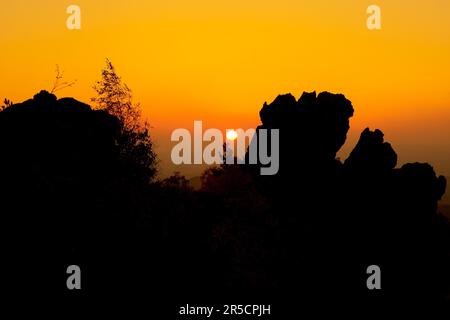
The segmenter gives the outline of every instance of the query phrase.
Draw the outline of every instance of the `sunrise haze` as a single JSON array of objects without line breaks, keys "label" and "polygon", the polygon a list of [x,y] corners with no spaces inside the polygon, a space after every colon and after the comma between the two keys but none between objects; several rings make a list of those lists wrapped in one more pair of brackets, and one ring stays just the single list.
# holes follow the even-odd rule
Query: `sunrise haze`
[{"label": "sunrise haze", "polygon": [[[344,159],[354,146],[364,127],[380,128],[399,156],[399,164],[416,161],[432,163],[438,174],[450,176],[450,18],[450,2],[445,0],[423,1],[375,1],[381,8],[382,30],[369,31],[366,26],[366,9],[373,1],[273,0],[185,1],[141,0],[69,1],[47,0],[38,1],[2,0],[0,13],[2,49],[0,55],[0,97],[19,102],[30,98],[42,89],[50,90],[55,76],[55,64],[59,65],[68,81],[77,80],[75,85],[55,93],[60,97],[69,95],[87,103],[94,96],[93,83],[98,80],[106,58],[111,60],[124,80],[133,91],[135,100],[141,103],[144,116],[150,121],[161,164],[161,175],[166,176],[178,168],[170,162],[170,133],[177,128],[193,129],[193,120],[202,120],[204,126],[222,129],[251,128],[260,124],[258,112],[265,101],[270,102],[279,94],[290,92],[298,98],[303,91],[328,91],[343,94],[352,101],[355,111],[347,141],[339,155]],[[66,26],[66,7],[76,3],[81,9],[81,30],[69,30]],[[197,167],[180,168],[188,176],[197,176],[202,169]]]}]

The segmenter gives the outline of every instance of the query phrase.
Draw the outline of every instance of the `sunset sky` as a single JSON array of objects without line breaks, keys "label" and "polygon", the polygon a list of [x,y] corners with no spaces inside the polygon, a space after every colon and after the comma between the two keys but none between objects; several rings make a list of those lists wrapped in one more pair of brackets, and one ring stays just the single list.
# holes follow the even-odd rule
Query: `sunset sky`
[{"label": "sunset sky", "polygon": [[[0,0],[0,7],[0,99],[8,98],[15,102],[26,100],[42,89],[50,90],[55,76],[55,64],[60,65],[66,80],[77,80],[76,85],[56,93],[59,97],[70,96],[87,103],[94,94],[92,87],[105,63],[105,58],[109,58],[142,106],[144,115],[150,121],[161,161],[162,176],[178,169],[170,161],[170,133],[178,127],[192,129],[194,120],[203,120],[204,127],[248,129],[259,124],[259,111],[265,101],[270,102],[279,94],[290,92],[298,98],[303,91],[327,91],[346,94],[356,108],[347,142],[341,153],[344,159],[365,127],[380,128],[399,155],[399,164],[415,161],[431,163],[439,174],[450,176],[450,0],[409,1],[405,0],[226,0],[71,0]],[[366,8],[374,3],[381,7],[382,30],[369,31],[366,26]],[[71,3],[81,7],[81,30],[69,30],[66,26],[66,9]],[[198,175],[200,168],[183,168],[187,176]]]}]

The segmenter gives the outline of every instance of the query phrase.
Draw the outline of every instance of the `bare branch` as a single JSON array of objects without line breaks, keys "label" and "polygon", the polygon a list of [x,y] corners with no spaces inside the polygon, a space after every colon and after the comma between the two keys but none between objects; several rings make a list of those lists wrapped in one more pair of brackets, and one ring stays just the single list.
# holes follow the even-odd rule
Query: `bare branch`
[{"label": "bare branch", "polygon": [[70,82],[66,81],[62,81],[64,73],[64,72],[60,70],[59,65],[56,65],[56,74],[55,79],[52,90],[49,92],[54,93],[56,93],[55,92],[63,89],[68,87],[72,87],[76,82],[77,80],[72,81]]}]

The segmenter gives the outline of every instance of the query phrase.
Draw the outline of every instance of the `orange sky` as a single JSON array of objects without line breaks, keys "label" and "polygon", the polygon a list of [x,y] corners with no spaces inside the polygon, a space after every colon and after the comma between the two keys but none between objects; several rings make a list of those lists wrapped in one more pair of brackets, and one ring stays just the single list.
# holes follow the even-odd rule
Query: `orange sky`
[{"label": "orange sky", "polygon": [[[259,124],[258,112],[265,100],[271,102],[278,94],[290,92],[297,97],[304,91],[327,91],[344,93],[353,103],[356,111],[343,156],[352,148],[363,127],[380,128],[399,154],[400,163],[412,161],[427,161],[434,165],[438,173],[450,176],[450,0],[409,1],[317,0],[126,0],[68,0],[1,0],[0,11],[2,49],[0,55],[0,98],[8,98],[16,102],[32,97],[39,89],[51,89],[56,63],[63,69],[67,80],[77,79],[76,86],[58,92],[58,96],[72,96],[87,103],[94,94],[91,86],[98,79],[106,57],[110,58],[125,81],[133,90],[136,100],[141,102],[145,116],[151,121],[164,176],[177,168],[170,164],[170,132],[179,127],[192,128],[192,120],[203,120],[206,127],[229,128],[249,128]],[[366,9],[371,3],[381,6],[382,30],[370,32],[366,27]],[[71,3],[81,7],[81,30],[67,30],[66,25],[66,9]],[[187,175],[198,174],[199,168],[184,169]]]}]

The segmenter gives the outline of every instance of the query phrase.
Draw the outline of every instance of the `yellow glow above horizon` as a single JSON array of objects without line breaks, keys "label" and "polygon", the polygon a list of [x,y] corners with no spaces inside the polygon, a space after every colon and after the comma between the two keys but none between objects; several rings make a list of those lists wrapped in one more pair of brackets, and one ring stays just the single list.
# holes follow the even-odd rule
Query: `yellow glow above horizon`
[{"label": "yellow glow above horizon", "polygon": [[[55,66],[59,64],[66,80],[77,80],[76,85],[56,93],[60,96],[72,96],[87,103],[94,94],[92,86],[99,77],[106,57],[111,60],[124,80],[133,90],[136,100],[140,101],[145,115],[149,120],[166,170],[173,170],[168,160],[171,130],[182,127],[190,128],[195,119],[203,120],[206,126],[223,129],[255,127],[259,122],[259,110],[265,101],[270,102],[279,94],[290,92],[298,98],[303,91],[327,91],[344,93],[356,108],[344,154],[352,147],[364,127],[380,128],[399,153],[400,161],[430,161],[440,173],[450,175],[450,78],[450,0],[423,1],[305,0],[230,0],[226,1],[186,0],[95,0],[43,0],[39,1],[2,0],[0,13],[2,49],[0,55],[0,99],[8,98],[16,102],[30,98],[41,89],[51,89]],[[382,30],[370,32],[366,27],[366,7],[374,3],[381,7]],[[81,7],[82,29],[71,31],[66,28],[67,8],[72,3]]]}]

